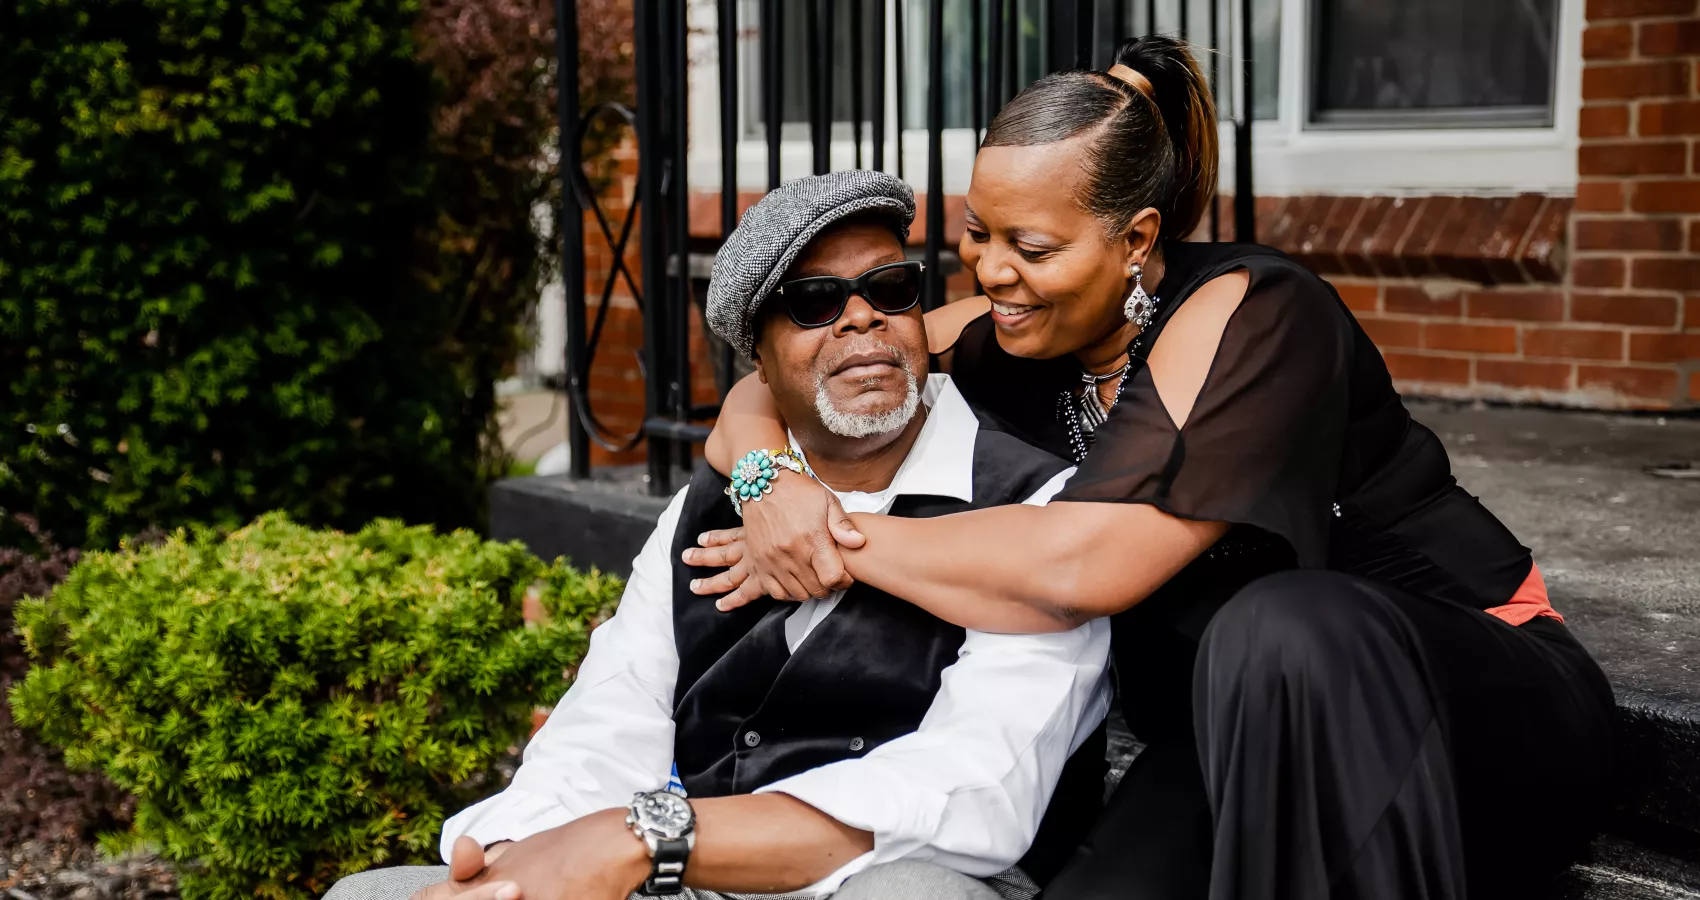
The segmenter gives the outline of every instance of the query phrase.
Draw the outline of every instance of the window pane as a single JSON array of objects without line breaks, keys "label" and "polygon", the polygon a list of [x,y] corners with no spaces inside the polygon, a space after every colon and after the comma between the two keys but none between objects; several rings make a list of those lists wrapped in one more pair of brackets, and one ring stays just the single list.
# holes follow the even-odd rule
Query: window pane
[{"label": "window pane", "polygon": [[[1224,121],[1238,118],[1235,100],[1240,88],[1242,51],[1236,46],[1237,21],[1241,11],[1241,0],[1136,0],[1124,10],[1130,36],[1153,32],[1184,38],[1191,45],[1203,73],[1211,82],[1219,117]],[[1255,66],[1253,94],[1255,119],[1275,119],[1279,109],[1281,0],[1251,0],[1253,48],[1250,57]],[[1104,44],[1104,59],[1118,42]],[[1114,4],[1100,3],[1100,23],[1104,8]],[[1149,25],[1154,14],[1155,28]]]},{"label": "window pane", "polygon": [[1254,96],[1253,110],[1255,120],[1275,120],[1279,115],[1279,91],[1281,8],[1281,0],[1254,0],[1252,11],[1253,26]]},{"label": "window pane", "polygon": [[[1230,38],[1241,0],[1094,0],[1096,57],[1105,60],[1119,41],[1114,33],[1118,16],[1129,37],[1149,31],[1153,13],[1157,32],[1179,36],[1183,27],[1207,74],[1219,77],[1218,106],[1224,119],[1234,116],[1233,95],[1238,89],[1238,53]],[[871,117],[876,7],[882,0],[833,0],[832,56],[832,120],[844,129],[853,117],[851,32],[858,5],[862,24],[863,118]],[[808,12],[817,0],[783,0],[780,48],[784,60],[783,115],[788,140],[806,137],[809,106],[809,67],[814,56]],[[1015,88],[1024,87],[1054,68],[1051,54],[1062,37],[1072,49],[1073,34],[1053,35],[1054,17],[1070,0],[1012,0],[1013,35],[1005,36],[1016,52]],[[971,0],[943,0],[945,27],[943,62],[945,128],[971,127]],[[904,128],[925,130],[927,113],[929,0],[891,0],[891,8],[901,7],[904,17]],[[1281,0],[1252,0],[1254,21],[1255,109],[1259,120],[1277,116]],[[741,45],[744,122],[751,137],[764,132],[763,61],[761,43],[765,38],[759,0],[740,2],[741,28],[750,38]],[[1220,39],[1210,33],[1212,3]],[[983,23],[983,38],[990,38],[990,24]],[[990,62],[990,48],[983,51],[983,65]],[[1073,62],[1071,57],[1055,65],[1065,67]]]},{"label": "window pane", "polygon": [[[945,128],[972,128],[972,11],[969,0],[944,0],[943,78],[945,83],[943,119]],[[928,79],[930,75],[928,42],[931,0],[897,0],[905,6],[905,128],[926,129]],[[1043,0],[1017,0],[1012,4],[1015,23],[1018,87],[1023,87],[1045,74],[1044,46],[1047,40],[1048,3]],[[990,25],[982,19],[982,40],[989,39]],[[989,64],[989,48],[982,48],[982,66]]]},{"label": "window pane", "polygon": [[1559,0],[1525,0],[1498,2],[1475,0],[1316,0],[1318,48],[1313,120],[1364,125],[1542,125],[1550,123]]},{"label": "window pane", "polygon": [[[831,72],[832,122],[850,122],[855,116],[854,80],[861,76],[861,119],[870,120],[874,108],[873,79],[876,4],[884,0],[835,0],[831,5]],[[811,62],[819,56],[813,50],[810,12],[815,0],[784,4],[781,26],[783,38],[780,44],[785,76],[782,93],[783,122],[805,124],[809,123]],[[744,99],[750,113],[746,119],[757,132],[765,121],[765,99],[761,92],[762,59],[759,40],[746,45],[743,69],[746,73]],[[761,4],[744,3],[745,28],[755,23],[759,33]],[[859,61],[852,52],[855,39],[853,28],[858,12],[861,22],[861,55]],[[819,77],[829,76],[823,66]]]}]

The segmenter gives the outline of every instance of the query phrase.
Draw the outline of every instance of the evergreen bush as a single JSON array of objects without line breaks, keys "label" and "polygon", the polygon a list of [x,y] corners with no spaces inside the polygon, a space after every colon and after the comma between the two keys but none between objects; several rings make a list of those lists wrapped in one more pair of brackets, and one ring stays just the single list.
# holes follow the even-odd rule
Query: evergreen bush
[{"label": "evergreen bush", "polygon": [[[339,877],[368,867],[432,861],[442,818],[497,787],[492,766],[526,735],[533,707],[554,702],[566,687],[563,676],[583,656],[591,627],[611,613],[621,587],[618,579],[540,563],[521,547],[382,519],[353,535],[304,527],[270,513],[225,538],[179,532],[158,544],[87,554],[48,599],[24,600],[16,610],[18,628],[36,665],[10,695],[16,719],[61,747],[73,768],[99,768],[138,799],[132,828],[105,841],[115,853],[143,845],[182,865],[184,900],[297,899],[321,893]],[[547,624],[522,623],[524,594],[539,583]]]}]

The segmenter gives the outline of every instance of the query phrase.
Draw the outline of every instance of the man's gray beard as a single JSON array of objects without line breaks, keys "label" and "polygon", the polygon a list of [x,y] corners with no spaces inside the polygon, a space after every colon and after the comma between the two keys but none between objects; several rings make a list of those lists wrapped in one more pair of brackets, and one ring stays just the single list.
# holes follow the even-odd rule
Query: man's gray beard
[{"label": "man's gray beard", "polygon": [[826,386],[828,375],[817,375],[816,410],[823,425],[829,432],[845,438],[858,439],[894,432],[906,426],[918,411],[921,400],[918,381],[912,371],[906,368],[907,391],[903,402],[891,410],[881,413],[852,413],[841,411],[834,406]]}]

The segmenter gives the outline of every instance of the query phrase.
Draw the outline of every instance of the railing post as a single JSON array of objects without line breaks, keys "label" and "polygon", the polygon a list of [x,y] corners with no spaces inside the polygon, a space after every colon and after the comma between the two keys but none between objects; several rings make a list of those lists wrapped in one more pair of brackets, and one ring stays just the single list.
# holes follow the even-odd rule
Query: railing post
[{"label": "railing post", "polygon": [[1008,6],[1007,23],[1005,30],[1006,81],[1002,91],[999,106],[1013,98],[1019,89],[1021,80],[1020,56],[1021,14],[1018,0],[999,0],[1000,4]]},{"label": "railing post", "polygon": [[875,22],[873,30],[873,45],[875,49],[872,72],[873,78],[871,89],[873,108],[870,119],[872,136],[872,168],[883,171],[885,167],[885,142],[887,138],[886,107],[886,37],[885,33],[886,13],[886,0],[873,0],[875,13]]},{"label": "railing post", "polygon": [[639,154],[639,190],[641,201],[641,280],[648,301],[643,312],[646,410],[648,488],[651,494],[663,495],[669,492],[671,441],[651,431],[648,422],[666,414],[668,386],[667,297],[666,210],[663,179],[667,175],[662,92],[663,73],[666,67],[660,30],[659,0],[634,0],[634,64],[637,86],[637,123]]},{"label": "railing post", "polygon": [[896,176],[903,179],[905,173],[905,150],[903,137],[906,126],[905,114],[906,110],[906,66],[905,5],[909,0],[893,0],[895,65],[894,82],[894,99]]},{"label": "railing post", "polygon": [[985,0],[969,0],[971,23],[970,31],[971,121],[975,137],[974,143],[977,150],[985,128],[986,114],[985,85],[990,75],[984,63],[984,36],[983,9]]},{"label": "railing post", "polygon": [[[719,0],[717,10],[719,17],[718,26],[721,152],[721,196],[720,235],[723,243],[736,227],[738,216],[738,197],[737,149],[740,136],[738,132],[738,57],[737,8],[739,0]],[[734,382],[734,349],[728,344],[723,346],[720,385],[722,399]]]},{"label": "railing post", "polygon": [[1242,75],[1242,105],[1235,130],[1235,241],[1247,243],[1255,241],[1255,197],[1253,185],[1252,132],[1255,115],[1252,0],[1240,0],[1241,33],[1243,42],[1241,55]]},{"label": "railing post", "polygon": [[1093,67],[1093,54],[1092,38],[1095,15],[1095,0],[1074,0],[1074,24],[1075,35],[1074,58],[1074,69],[1089,69]]},{"label": "railing post", "polygon": [[[559,214],[561,274],[566,325],[564,372],[568,386],[568,403],[576,405],[587,393],[586,328],[583,212],[577,188],[582,175],[582,147],[580,142],[579,63],[580,56],[576,0],[555,0],[557,43],[557,112],[560,158],[560,203]],[[568,418],[569,476],[574,479],[587,478],[589,471],[590,439],[583,417],[585,410],[571,409]]]},{"label": "railing post", "polygon": [[783,14],[781,0],[764,0],[760,36],[763,61],[763,92],[765,134],[767,149],[767,182],[769,190],[777,188],[781,181],[781,149],[784,111],[783,106],[783,52],[781,47]]},{"label": "railing post", "polygon": [[1004,43],[1003,32],[1005,16],[1004,0],[990,0],[988,12],[987,33],[987,62],[984,118],[989,124],[1005,101],[1004,92],[1005,77],[1004,72]]},{"label": "railing post", "polygon": [[736,225],[738,213],[737,160],[738,135],[738,59],[737,8],[739,0],[719,0],[717,35],[718,41],[721,165],[721,239],[727,238]]},{"label": "railing post", "polygon": [[807,99],[812,157],[812,173],[817,175],[826,173],[829,169],[830,127],[822,110],[823,76],[822,70],[824,53],[821,5],[825,0],[804,0],[805,8],[808,53],[807,66]]},{"label": "railing post", "polygon": [[935,309],[944,304],[945,283],[938,262],[944,234],[944,198],[942,170],[943,91],[943,0],[929,0],[928,61],[929,76],[927,100],[928,158],[926,237],[924,256],[926,281],[923,304],[926,309]]},{"label": "railing post", "polygon": [[864,92],[863,74],[865,65],[863,33],[864,29],[863,0],[851,0],[849,8],[850,26],[849,30],[851,65],[851,108],[852,136],[854,147],[854,168],[863,169],[863,138]]},{"label": "railing post", "polygon": [[[673,264],[672,288],[662,296],[672,352],[668,389],[672,419],[681,425],[689,423],[692,402],[692,376],[690,350],[690,316],[693,299],[689,254],[688,140],[689,82],[689,29],[687,0],[666,0],[667,17],[663,20],[670,59],[666,70],[670,81],[666,91],[671,126],[669,140],[668,212],[671,235],[666,254]],[[690,470],[692,448],[689,440],[676,440],[672,456],[681,469]],[[669,493],[670,483],[661,492]]]},{"label": "railing post", "polygon": [[[1223,43],[1220,34],[1219,9],[1219,0],[1211,0],[1209,7],[1208,24],[1210,45],[1208,82],[1219,116],[1221,109],[1221,89],[1220,66],[1221,51]],[[1216,242],[1221,240],[1221,214],[1219,198],[1219,185],[1220,177],[1218,173],[1218,187],[1212,192],[1209,211],[1209,224],[1211,241]]]}]

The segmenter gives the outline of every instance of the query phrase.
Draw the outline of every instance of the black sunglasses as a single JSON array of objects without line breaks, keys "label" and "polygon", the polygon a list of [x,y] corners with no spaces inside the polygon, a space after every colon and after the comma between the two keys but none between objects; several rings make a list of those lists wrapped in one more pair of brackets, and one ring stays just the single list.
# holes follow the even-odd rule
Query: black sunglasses
[{"label": "black sunglasses", "polygon": [[781,284],[776,291],[784,299],[789,317],[801,328],[814,328],[830,325],[842,315],[852,295],[860,295],[877,311],[890,315],[906,312],[919,302],[924,264],[919,261],[906,261],[878,266],[853,279],[834,276],[821,276],[798,279]]}]

